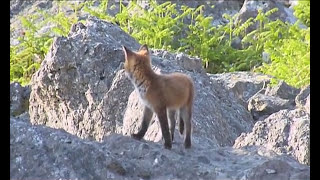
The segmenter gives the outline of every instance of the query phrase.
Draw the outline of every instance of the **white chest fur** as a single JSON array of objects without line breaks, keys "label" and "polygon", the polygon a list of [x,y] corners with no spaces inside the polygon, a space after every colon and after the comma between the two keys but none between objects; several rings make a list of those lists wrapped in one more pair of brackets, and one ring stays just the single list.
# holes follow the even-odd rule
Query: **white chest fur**
[{"label": "white chest fur", "polygon": [[148,101],[147,102],[146,96],[147,88],[143,83],[143,82],[136,79],[132,74],[128,73],[126,73],[127,76],[131,81],[139,95],[139,97],[143,103],[145,105],[152,109],[152,107]]}]

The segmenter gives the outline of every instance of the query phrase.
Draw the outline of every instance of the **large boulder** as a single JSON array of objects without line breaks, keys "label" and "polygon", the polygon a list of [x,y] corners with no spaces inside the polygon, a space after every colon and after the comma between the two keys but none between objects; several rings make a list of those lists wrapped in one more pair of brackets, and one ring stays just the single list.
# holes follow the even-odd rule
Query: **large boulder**
[{"label": "large boulder", "polygon": [[249,101],[248,105],[248,109],[252,115],[253,119],[256,120],[263,119],[276,112],[283,109],[290,109],[294,108],[294,104],[288,100],[287,99],[283,99],[275,96],[270,96],[258,93],[250,98]]},{"label": "large boulder", "polygon": [[196,57],[192,57],[187,55],[183,53],[171,53],[165,50],[153,49],[155,50],[150,50],[152,51],[152,55],[155,56],[160,57],[169,61],[164,61],[168,63],[168,65],[164,64],[162,65],[165,66],[169,66],[170,63],[171,65],[170,61],[173,61],[177,63],[180,67],[188,71],[196,72],[201,73],[206,73],[204,68],[202,66],[202,61],[200,58]]},{"label": "large boulder", "polygon": [[12,82],[14,83],[10,83],[10,115],[13,116],[17,116],[22,114],[26,112],[28,112],[29,102],[30,93],[31,89],[30,86],[22,86],[18,83],[16,82]]},{"label": "large boulder", "polygon": [[251,132],[249,133],[243,133],[237,138],[233,147],[238,148],[255,145],[262,146],[266,148],[274,151],[279,154],[283,154],[283,153],[291,155],[295,158],[301,163],[310,165],[310,115],[304,111],[300,109],[296,109],[294,110],[281,110],[276,113],[274,113],[264,120],[256,122]]},{"label": "large boulder", "polygon": [[[286,7],[283,1],[269,0],[245,0],[239,12],[239,14],[236,20],[236,22],[241,21],[239,22],[243,23],[250,18],[254,18],[258,15],[258,10],[261,9],[264,13],[274,8],[278,9],[279,10],[268,17],[272,20],[276,20],[278,19],[284,22],[288,22],[292,24],[296,22],[297,18],[293,15],[293,9],[291,8]],[[248,27],[247,29],[247,33],[248,33],[258,28],[259,24],[257,21],[255,24]]]},{"label": "large boulder", "polygon": [[306,100],[306,102],[304,106],[304,107],[306,111],[306,112],[310,114],[310,94],[309,94]]},{"label": "large boulder", "polygon": [[21,0],[11,0],[10,3],[10,18],[11,18],[15,15],[19,13],[21,11],[26,7],[31,5],[37,1],[33,0],[25,1]]},{"label": "large boulder", "polygon": [[[33,124],[45,124],[51,127],[64,129],[68,132],[83,138],[92,138],[99,141],[111,132],[129,134],[139,127],[131,124],[140,123],[136,120],[141,118],[142,105],[137,105],[139,98],[130,99],[127,107],[128,97],[133,90],[133,86],[124,75],[123,66],[124,56],[120,45],[124,45],[134,50],[138,50],[139,44],[116,25],[93,18],[88,20],[86,25],[79,23],[73,26],[68,37],[60,37],[55,40],[40,68],[34,75],[32,79],[32,90],[30,100],[30,119]],[[152,57],[154,66],[160,73],[183,72],[188,74],[194,79],[196,92],[193,120],[194,128],[195,141],[209,141],[208,145],[232,145],[240,133],[249,131],[254,124],[250,113],[233,98],[228,96],[227,90],[211,80],[201,67],[201,60],[181,54],[172,54],[165,52],[154,51],[155,53]],[[154,137],[148,140],[158,141]],[[123,130],[123,120],[126,125]],[[153,133],[159,133],[155,129]]]},{"label": "large boulder", "polygon": [[296,105],[295,100],[300,90],[289,85],[283,81],[281,81],[276,85],[271,86],[270,83],[265,90],[263,94],[262,92],[257,93],[248,100],[248,109],[252,115],[255,120],[262,120],[264,119],[273,113],[280,111],[278,110],[287,109],[293,109]]},{"label": "large boulder", "polygon": [[205,180],[218,179],[239,179],[246,180],[269,179],[280,180],[284,179],[293,180],[310,180],[310,167],[299,163],[291,157],[284,155],[279,155],[264,148],[255,147],[236,149],[231,147],[215,148],[205,148],[200,145],[187,150],[183,149],[183,144],[173,146],[172,150],[163,149],[162,145],[151,142],[138,141],[128,137],[120,135],[111,135],[107,137],[100,143],[93,141],[84,140],[68,133],[63,130],[59,130],[39,125],[34,125],[12,118],[10,120],[10,179],[84,179],[88,180],[113,179],[121,180],[130,179],[153,179],[157,180],[170,179],[182,180],[201,179]]},{"label": "large boulder", "polygon": [[271,78],[272,77],[267,75],[258,73],[248,72],[230,72],[232,73],[213,74],[209,74],[210,78],[228,90],[227,92],[231,94],[230,95],[239,100],[239,101],[243,106],[247,108],[249,99],[253,96],[258,93],[264,93],[266,89],[268,84],[270,83]]},{"label": "large boulder", "polygon": [[[189,75],[193,79],[195,86],[195,91],[194,106],[192,118],[193,126],[193,142],[201,142],[209,146],[221,146],[232,145],[237,137],[243,132],[247,132],[253,127],[253,120],[250,114],[245,107],[240,104],[237,99],[230,95],[227,89],[220,85],[216,80],[212,79],[204,72],[185,69],[184,66],[188,60],[192,62],[192,59],[184,58],[185,63],[179,61],[183,59],[178,60],[181,55],[179,54],[171,54],[167,52],[165,57],[177,57],[166,59],[156,56],[152,56],[152,63],[155,71],[159,73],[165,74],[173,72],[182,72]],[[140,127],[140,123],[143,111],[143,106],[138,97],[138,95],[135,91],[130,94],[124,118],[123,134],[128,135],[137,131]],[[154,114],[150,126],[145,136],[145,139],[155,141],[161,140],[161,133],[157,118]],[[199,60],[197,65],[195,67],[201,66],[201,62]],[[177,135],[175,137],[179,138]]]},{"label": "large boulder", "polygon": [[296,88],[289,85],[283,81],[278,81],[280,82],[276,85],[272,86],[268,86],[265,92],[265,95],[278,97],[284,99],[288,100],[293,103],[294,103],[296,96],[299,94],[300,90]]},{"label": "large boulder", "polygon": [[297,107],[300,108],[305,109],[310,115],[310,85],[307,85],[307,86],[301,89],[300,93],[296,96],[295,101]]},{"label": "large boulder", "polygon": [[118,70],[122,69],[124,57],[121,47],[123,45],[136,49],[140,46],[136,41],[117,26],[93,17],[88,19],[86,25],[79,23],[73,25],[68,37],[59,37],[55,39],[39,70],[33,76],[31,82],[32,89],[30,97],[30,101],[29,110],[31,123],[36,124],[45,124],[51,127],[64,129],[70,133],[78,135],[79,137],[88,138],[99,140],[106,134],[112,132],[116,132],[116,127],[122,124],[123,113],[121,112],[125,106],[127,99],[133,88],[129,84],[130,82],[124,77],[124,72]]}]

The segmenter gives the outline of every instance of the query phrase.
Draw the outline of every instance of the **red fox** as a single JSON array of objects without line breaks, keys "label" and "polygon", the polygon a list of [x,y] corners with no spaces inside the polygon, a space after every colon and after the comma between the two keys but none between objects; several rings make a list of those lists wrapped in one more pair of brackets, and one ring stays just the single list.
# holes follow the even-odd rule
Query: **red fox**
[{"label": "red fox", "polygon": [[[172,148],[172,141],[174,137],[175,122],[175,113],[179,111],[179,130],[180,134],[184,134],[184,144],[185,148],[191,148],[191,134],[192,126],[191,121],[193,105],[194,91],[194,85],[191,77],[181,73],[161,74],[157,74],[152,70],[151,63],[151,59],[147,45],[142,45],[138,52],[134,52],[124,46],[122,46],[125,57],[124,69],[127,76],[131,81],[145,106],[140,130],[135,134],[130,135],[134,138],[139,140],[143,138],[148,128],[151,118],[155,112],[159,120],[163,138],[164,140],[164,146],[167,150]],[[169,118],[169,126],[168,123],[167,114]]]}]

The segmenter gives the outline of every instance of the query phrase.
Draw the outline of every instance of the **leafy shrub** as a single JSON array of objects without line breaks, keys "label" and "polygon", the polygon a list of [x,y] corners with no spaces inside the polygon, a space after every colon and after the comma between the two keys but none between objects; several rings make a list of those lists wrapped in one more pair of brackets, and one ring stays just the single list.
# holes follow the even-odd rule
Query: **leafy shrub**
[{"label": "leafy shrub", "polygon": [[44,57],[48,50],[48,48],[52,41],[48,34],[44,34],[41,36],[37,36],[36,33],[40,27],[36,26],[34,22],[37,16],[33,15],[29,15],[28,17],[19,17],[22,24],[23,30],[24,28],[22,35],[17,39],[21,42],[15,46],[10,45],[10,81],[15,81],[19,82],[23,85],[27,84],[30,80],[33,73],[39,68],[41,61]]},{"label": "leafy shrub", "polygon": [[[86,6],[84,10],[94,16],[116,23],[125,31],[138,40],[140,44],[147,44],[153,48],[184,52],[193,56],[198,56],[203,59],[203,63],[208,72],[213,73],[217,73],[235,71],[242,71],[249,70],[256,66],[261,65],[262,43],[257,43],[264,41],[261,37],[258,42],[257,39],[247,38],[247,42],[253,45],[241,50],[234,49],[231,45],[231,43],[235,37],[241,35],[245,36],[246,29],[256,21],[260,21],[261,26],[275,10],[266,13],[260,12],[256,19],[252,18],[240,25],[240,23],[234,25],[234,21],[237,16],[231,17],[225,13],[224,17],[230,22],[223,26],[214,27],[211,23],[213,19],[212,17],[205,17],[203,11],[204,5],[194,8],[184,6],[178,11],[175,4],[168,2],[163,3],[159,5],[154,1],[150,1],[150,9],[146,10],[141,7],[135,2],[131,2],[127,7],[120,5],[121,11],[114,17],[106,14],[106,7],[108,0],[103,0],[97,8]],[[259,31],[250,34],[255,35],[263,30],[262,26]],[[192,18],[189,22],[186,18]]]},{"label": "leafy shrub", "polygon": [[[265,13],[259,10],[257,16],[250,18],[244,22],[236,22],[237,14],[233,16],[224,13],[223,17],[229,22],[224,25],[215,26],[211,24],[213,17],[205,17],[203,10],[204,6],[193,8],[182,6],[178,10],[175,3],[167,2],[158,5],[154,0],[149,1],[150,7],[146,10],[139,6],[135,1],[131,1],[127,7],[120,2],[120,11],[114,16],[108,15],[108,0],[102,0],[98,6],[94,6],[94,1],[88,1],[78,4],[72,5],[73,13],[67,16],[65,12],[60,10],[55,14],[49,14],[43,11],[39,13],[44,19],[42,23],[35,23],[36,15],[31,15],[21,18],[25,34],[19,38],[21,43],[16,46],[10,46],[10,80],[27,84],[33,72],[38,69],[41,62],[48,50],[54,36],[66,36],[72,24],[78,21],[79,11],[85,12],[104,20],[118,24],[122,29],[136,39],[141,44],[148,44],[151,48],[164,49],[175,52],[184,52],[193,56],[199,56],[203,61],[204,68],[210,73],[218,73],[236,71],[245,71],[252,70],[272,75],[276,78],[281,79],[294,86],[299,87],[309,84],[310,50],[310,29],[299,29],[298,23],[291,25],[278,20],[270,21],[268,17],[278,9],[273,9]],[[310,25],[310,1],[299,1],[294,12],[301,22],[308,26]],[[49,21],[54,26],[46,33],[37,36],[38,31]],[[232,43],[236,38],[241,39],[242,49],[236,49],[232,47]],[[270,53],[271,63],[262,62],[262,52]],[[258,28],[249,33],[246,28],[258,22]],[[60,2],[60,6],[65,6],[64,2]]]},{"label": "leafy shrub", "polygon": [[[270,54],[271,62],[270,64],[265,63],[260,67],[256,69],[256,71],[271,75],[275,77],[275,83],[279,80],[283,80],[289,84],[297,88],[305,86],[310,83],[310,27],[302,30],[299,26],[299,22],[301,21],[306,23],[310,22],[310,15],[308,20],[307,15],[310,14],[310,7],[306,5],[308,1],[299,1],[297,6],[300,11],[298,14],[302,13],[303,14],[297,17],[302,18],[293,25],[289,25],[289,24],[278,21],[272,22],[267,25],[269,29],[271,29],[267,40],[264,45],[264,51]],[[297,11],[294,13],[297,14]]]},{"label": "leafy shrub", "polygon": [[[276,78],[284,80],[291,85],[298,87],[304,86],[309,83],[310,79],[309,75],[310,57],[309,59],[310,47],[309,42],[310,30],[303,30],[297,27],[298,21],[294,26],[279,20],[270,21],[269,16],[278,10],[276,8],[264,13],[259,9],[257,16],[250,18],[245,22],[234,23],[237,16],[237,14],[232,17],[224,13],[224,17],[229,23],[217,27],[211,26],[212,17],[205,17],[203,13],[203,5],[195,9],[185,6],[181,7],[180,12],[177,11],[174,4],[167,2],[160,5],[153,1],[150,2],[150,11],[144,10],[135,3],[131,3],[128,7],[120,6],[122,10],[114,17],[109,16],[105,14],[107,1],[103,1],[100,11],[91,10],[91,15],[103,14],[98,16],[116,23],[125,31],[134,37],[142,44],[146,43],[153,48],[161,48],[173,51],[181,51],[193,56],[199,56],[203,61],[204,66],[209,73],[217,73],[235,71],[243,71],[252,70],[272,75]],[[302,22],[308,26],[310,25],[310,1],[300,1],[295,8],[295,14]],[[235,49],[231,46],[231,42],[237,37],[241,37],[243,49]],[[261,55],[263,51],[270,54],[271,64],[263,63]],[[258,21],[258,28],[247,34],[246,29]],[[191,17],[191,21],[187,25],[184,20],[187,17]],[[135,11],[138,7],[139,11]]]},{"label": "leafy shrub", "polygon": [[297,5],[295,6],[294,7],[294,14],[302,23],[308,27],[310,27],[310,0],[299,0]]},{"label": "leafy shrub", "polygon": [[305,29],[301,29],[298,27],[298,23],[294,24],[287,29],[287,33],[286,38],[281,39],[276,46],[272,44],[272,41],[267,41],[265,47],[265,51],[269,53],[272,63],[269,64],[265,63],[260,67],[256,69],[257,71],[274,76],[277,79],[286,81],[290,85],[297,87],[302,87],[310,83],[310,28]]},{"label": "leafy shrub", "polygon": [[[77,22],[77,16],[73,16],[67,17],[60,6],[57,14],[50,14],[45,11],[38,11],[38,13],[19,17],[20,21],[22,25],[23,33],[18,38],[20,43],[17,45],[10,45],[10,82],[15,81],[25,85],[29,83],[34,72],[39,69],[41,63],[47,53],[52,42],[54,36],[66,36],[68,33],[72,24]],[[48,28],[48,31],[40,34],[40,30],[44,27],[50,23],[53,27]],[[65,5],[65,2],[60,2],[59,6]],[[39,21],[40,18],[43,21]]]}]

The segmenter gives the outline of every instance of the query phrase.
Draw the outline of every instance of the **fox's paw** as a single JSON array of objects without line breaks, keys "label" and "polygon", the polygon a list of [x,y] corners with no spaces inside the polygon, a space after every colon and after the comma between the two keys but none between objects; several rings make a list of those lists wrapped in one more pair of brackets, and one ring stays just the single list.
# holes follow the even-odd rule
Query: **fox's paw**
[{"label": "fox's paw", "polygon": [[169,149],[169,151],[172,147],[172,143],[164,143],[164,147],[165,149]]},{"label": "fox's paw", "polygon": [[187,138],[184,143],[185,150],[186,149],[192,148],[191,147],[191,142],[190,138]]}]

